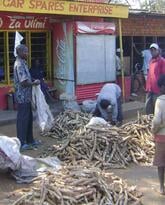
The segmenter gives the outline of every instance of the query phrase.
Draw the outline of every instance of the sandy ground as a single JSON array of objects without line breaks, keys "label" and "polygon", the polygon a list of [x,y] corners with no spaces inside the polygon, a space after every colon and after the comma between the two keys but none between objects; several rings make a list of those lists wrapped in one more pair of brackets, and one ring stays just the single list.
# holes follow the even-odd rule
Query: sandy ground
[{"label": "sandy ground", "polygon": [[[142,202],[146,205],[165,205],[165,196],[160,196],[158,192],[159,188],[158,180],[157,175],[157,171],[155,167],[151,166],[144,166],[132,165],[126,169],[120,169],[110,170],[112,171],[117,175],[121,177],[127,181],[129,185],[136,185],[139,190],[143,192]],[[9,199],[17,198],[21,193],[22,188],[26,188],[31,185],[24,185],[16,184],[14,180],[8,175],[5,173],[1,173],[0,176],[0,205],[8,205],[12,204]],[[35,138],[42,140],[42,144],[39,148],[38,150],[27,151],[23,153],[34,157],[39,155],[42,151],[44,149],[50,145],[54,144],[57,140],[50,138],[44,138],[39,136],[39,132],[37,126],[34,126],[34,134]],[[4,126],[0,127],[0,133],[4,134],[8,136],[16,136],[16,134],[15,125],[7,125],[9,126]]]}]

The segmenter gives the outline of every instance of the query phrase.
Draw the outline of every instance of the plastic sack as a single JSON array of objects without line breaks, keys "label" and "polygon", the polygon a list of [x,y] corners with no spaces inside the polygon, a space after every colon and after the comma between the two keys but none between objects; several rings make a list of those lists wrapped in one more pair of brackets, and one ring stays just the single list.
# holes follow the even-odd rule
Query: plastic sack
[{"label": "plastic sack", "polygon": [[20,151],[20,142],[18,138],[14,138],[0,135],[0,168],[1,170],[5,170],[5,169],[9,168],[13,170],[15,170],[19,169],[21,161],[21,155],[19,149]]},{"label": "plastic sack", "polygon": [[64,93],[60,95],[60,101],[61,99],[63,104],[64,110],[67,110],[80,111],[80,107],[77,102],[76,99],[76,97],[72,95],[65,93]]},{"label": "plastic sack", "polygon": [[10,169],[11,171],[11,175],[16,179],[17,183],[29,183],[35,180],[38,176],[44,172],[48,171],[51,169],[53,171],[58,171],[61,167],[60,163],[61,164],[60,160],[56,157],[49,157],[41,159],[36,158],[36,159],[29,156],[23,155],[20,152],[20,142],[18,138],[14,138],[1,135],[0,138],[0,169],[3,170]]},{"label": "plastic sack", "polygon": [[71,110],[76,111],[80,111],[80,108],[77,102],[73,100],[71,101],[72,100],[68,101],[65,101],[63,102],[64,110]]},{"label": "plastic sack", "polygon": [[95,125],[109,125],[107,121],[106,122],[103,118],[97,117],[92,117],[89,122],[86,126],[87,127]]},{"label": "plastic sack", "polygon": [[82,110],[85,112],[90,113],[94,111],[96,106],[96,103],[98,103],[94,100],[86,100],[82,102]]},{"label": "plastic sack", "polygon": [[48,130],[52,127],[54,119],[52,114],[46,101],[43,93],[40,88],[40,85],[36,86],[33,86],[32,91],[32,106],[34,107],[37,114],[37,119],[39,126],[41,130],[41,131]]}]

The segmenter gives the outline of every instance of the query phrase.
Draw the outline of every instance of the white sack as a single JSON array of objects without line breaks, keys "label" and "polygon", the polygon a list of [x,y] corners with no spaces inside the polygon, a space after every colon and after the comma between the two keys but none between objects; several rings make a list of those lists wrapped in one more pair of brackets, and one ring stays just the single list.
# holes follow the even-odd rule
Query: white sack
[{"label": "white sack", "polygon": [[20,151],[20,142],[18,138],[3,136],[1,134],[0,139],[0,169],[5,170],[7,168],[12,168],[10,169],[15,170],[19,169],[21,161],[21,155],[19,149]]},{"label": "white sack", "polygon": [[32,104],[34,109],[34,106],[36,110],[38,123],[42,131],[49,129],[52,127],[54,119],[52,114],[46,101],[43,93],[40,88],[40,85],[36,86],[33,86],[32,91]]},{"label": "white sack", "polygon": [[103,118],[97,117],[92,117],[89,122],[86,126],[87,127],[94,125],[109,125],[107,121],[106,122]]},{"label": "white sack", "polygon": [[60,169],[61,165],[60,160],[56,157],[49,157],[41,159],[36,159],[29,156],[23,155],[20,152],[20,142],[18,138],[14,138],[1,135],[0,138],[0,168],[1,170],[5,170],[9,168],[12,170],[11,175],[16,179],[17,183],[29,183],[33,181],[44,172],[51,170],[52,171],[57,171]]}]

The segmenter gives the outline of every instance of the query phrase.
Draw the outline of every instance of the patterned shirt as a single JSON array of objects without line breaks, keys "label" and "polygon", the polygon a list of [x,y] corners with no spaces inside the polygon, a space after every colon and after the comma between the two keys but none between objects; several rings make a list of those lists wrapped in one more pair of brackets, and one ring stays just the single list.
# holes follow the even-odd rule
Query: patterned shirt
[{"label": "patterned shirt", "polygon": [[31,78],[28,67],[25,60],[20,58],[21,57],[17,57],[15,62],[14,65],[14,78],[15,90],[15,94],[16,102],[19,103],[27,103],[31,102],[32,94],[32,87],[25,87],[21,85],[22,82],[26,80],[29,80],[27,81],[31,82]]}]

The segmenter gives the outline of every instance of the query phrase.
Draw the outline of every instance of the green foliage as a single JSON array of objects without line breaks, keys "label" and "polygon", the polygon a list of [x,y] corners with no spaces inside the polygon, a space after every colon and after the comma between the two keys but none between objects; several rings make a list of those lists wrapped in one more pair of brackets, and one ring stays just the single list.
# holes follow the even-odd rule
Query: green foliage
[{"label": "green foliage", "polygon": [[145,9],[151,12],[164,13],[165,13],[165,0],[140,0],[140,3],[141,9]]}]

